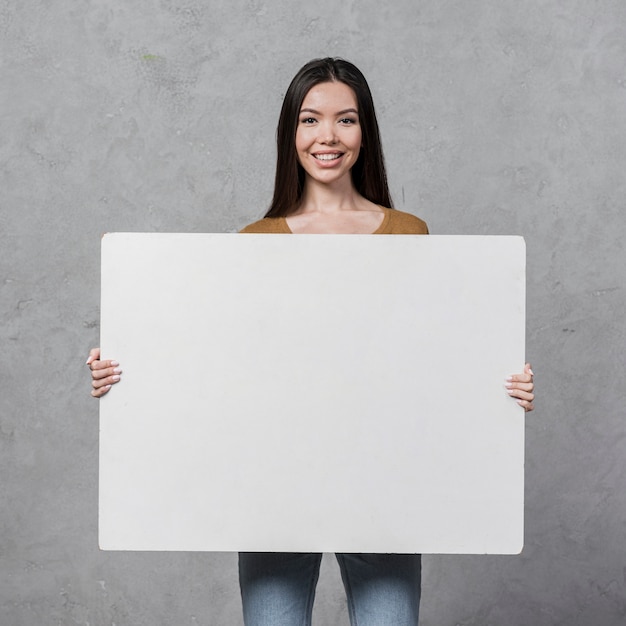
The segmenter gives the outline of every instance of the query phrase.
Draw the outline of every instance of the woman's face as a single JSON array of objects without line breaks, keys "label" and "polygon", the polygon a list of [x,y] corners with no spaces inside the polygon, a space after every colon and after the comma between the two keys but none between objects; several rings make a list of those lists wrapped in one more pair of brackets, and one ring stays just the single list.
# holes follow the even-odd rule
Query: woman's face
[{"label": "woman's face", "polygon": [[302,103],[297,126],[295,142],[298,159],[305,171],[308,178],[328,185],[350,176],[350,171],[357,160],[361,149],[362,139],[356,96],[353,90],[347,85],[341,82],[325,82],[316,85],[309,90]]}]

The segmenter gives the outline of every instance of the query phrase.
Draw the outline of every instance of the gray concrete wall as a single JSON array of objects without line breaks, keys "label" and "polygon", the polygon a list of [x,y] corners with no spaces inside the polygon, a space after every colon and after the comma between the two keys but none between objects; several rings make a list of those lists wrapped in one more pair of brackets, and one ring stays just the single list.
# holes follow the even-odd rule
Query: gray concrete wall
[{"label": "gray concrete wall", "polygon": [[[527,469],[526,544],[521,557],[429,556],[424,559],[423,626],[619,626],[626,621],[626,452],[624,373],[626,138],[626,5],[623,0],[425,0],[297,3],[284,0],[133,0],[0,0],[0,623],[9,626],[66,625],[241,625],[234,554],[100,553],[97,547],[97,402],[89,397],[86,351],[98,342],[100,235],[106,231],[233,231],[262,215],[270,199],[274,167],[274,131],[282,96],[294,71],[313,56],[342,55],[362,67],[375,93],[396,206],[425,218],[435,234],[522,234],[528,244],[528,354],[537,375],[538,410],[527,417]],[[343,594],[334,562],[325,559],[316,608],[316,624],[347,625]]]}]

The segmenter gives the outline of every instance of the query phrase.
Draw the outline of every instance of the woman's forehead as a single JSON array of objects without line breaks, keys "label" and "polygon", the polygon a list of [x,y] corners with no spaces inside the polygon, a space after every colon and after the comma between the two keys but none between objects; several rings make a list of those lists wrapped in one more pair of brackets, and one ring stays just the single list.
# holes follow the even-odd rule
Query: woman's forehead
[{"label": "woman's forehead", "polygon": [[336,81],[324,82],[313,86],[307,93],[303,100],[301,109],[308,108],[318,110],[322,108],[333,108],[340,107],[336,110],[342,110],[350,108],[357,109],[357,100],[356,95],[353,89],[344,83]]}]

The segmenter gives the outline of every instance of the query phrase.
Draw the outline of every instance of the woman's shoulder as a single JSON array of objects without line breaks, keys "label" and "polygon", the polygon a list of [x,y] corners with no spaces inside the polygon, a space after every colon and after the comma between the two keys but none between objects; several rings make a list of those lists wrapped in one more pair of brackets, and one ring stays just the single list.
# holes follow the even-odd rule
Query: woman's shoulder
[{"label": "woman's shoulder", "polygon": [[250,224],[244,227],[240,232],[241,233],[263,234],[272,233],[288,233],[290,232],[285,219],[281,217],[275,218],[267,218],[267,217]]},{"label": "woman's shoulder", "polygon": [[412,214],[395,209],[385,209],[386,216],[382,224],[383,228],[380,232],[386,234],[428,234],[428,226],[423,220]]}]

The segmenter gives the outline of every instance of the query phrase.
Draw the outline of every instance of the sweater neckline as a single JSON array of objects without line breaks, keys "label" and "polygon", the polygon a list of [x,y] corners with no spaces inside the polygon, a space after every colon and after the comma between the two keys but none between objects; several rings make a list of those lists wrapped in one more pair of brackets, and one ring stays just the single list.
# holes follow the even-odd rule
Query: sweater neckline
[{"label": "sweater neckline", "polygon": [[[391,209],[384,207],[380,205],[376,205],[383,210],[383,219],[381,223],[376,230],[368,234],[380,234],[384,233],[387,228],[389,222],[391,218]],[[280,226],[282,231],[288,234],[294,234],[288,225],[286,217],[279,218],[280,222]]]}]

